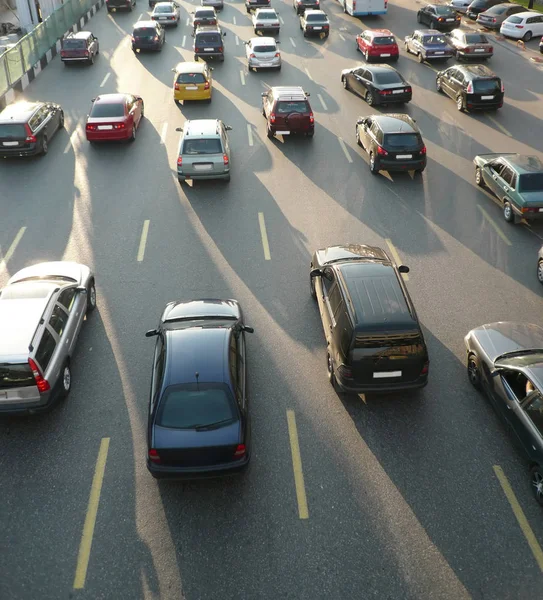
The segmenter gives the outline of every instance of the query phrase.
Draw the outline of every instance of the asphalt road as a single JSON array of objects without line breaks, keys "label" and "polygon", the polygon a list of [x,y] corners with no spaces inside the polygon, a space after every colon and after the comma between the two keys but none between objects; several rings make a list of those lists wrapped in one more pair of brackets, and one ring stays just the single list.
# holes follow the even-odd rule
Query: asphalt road
[{"label": "asphalt road", "polygon": [[[213,104],[176,107],[172,99],[172,68],[179,60],[192,60],[190,31],[184,22],[195,3],[182,1],[182,25],[169,33],[162,53],[134,56],[127,37],[145,4],[131,14],[98,13],[88,26],[100,38],[101,54],[93,67],[65,68],[56,58],[26,91],[26,98],[60,101],[66,112],[66,130],[52,140],[47,157],[0,163],[0,248],[14,250],[0,265],[0,285],[17,270],[36,261],[70,259],[92,265],[97,277],[98,308],[84,327],[73,366],[74,386],[69,400],[44,417],[0,420],[0,598],[7,599],[287,599],[512,599],[541,597],[541,576],[537,549],[543,541],[542,514],[530,492],[526,463],[487,402],[471,389],[465,374],[463,336],[473,326],[497,320],[540,321],[543,305],[535,269],[543,228],[506,224],[497,205],[474,184],[473,155],[492,151],[542,152],[542,69],[512,43],[497,40],[491,66],[504,80],[507,100],[502,110],[489,115],[460,114],[452,100],[436,93],[434,68],[402,53],[397,67],[414,87],[414,98],[405,110],[418,121],[428,148],[428,167],[423,177],[372,175],[353,135],[356,117],[374,112],[359,98],[340,87],[340,70],[363,62],[353,42],[361,21],[345,15],[335,0],[322,2],[333,23],[329,40],[304,40],[290,3],[273,1],[284,22],[280,36],[284,64],[281,73],[247,73],[242,42],[253,36],[242,1],[229,2],[219,17],[226,35],[226,61],[216,65]],[[238,298],[255,333],[248,339],[249,387],[253,419],[253,461],[246,476],[228,481],[157,485],[145,469],[145,429],[153,343],[144,337],[170,299],[209,297]],[[323,330],[308,291],[308,265],[314,248],[352,241],[389,247],[387,239],[410,270],[408,286],[426,333],[431,358],[430,383],[419,395],[361,399],[338,397],[327,382]],[[175,173],[179,127],[187,118],[219,117],[232,126],[232,181],[179,186]],[[92,97],[117,90],[142,94],[147,114],[135,144],[90,147],[82,133]],[[267,85],[301,85],[310,92],[317,125],[314,139],[267,140],[259,96]],[[110,440],[84,588],[73,590],[79,550],[101,439]],[[391,28],[400,39],[416,28],[415,2],[392,2],[385,18],[364,19],[364,26]],[[309,518],[300,520],[286,411],[295,413]],[[536,538],[533,553],[496,476],[494,466],[501,467]],[[266,260],[261,227],[263,218],[270,250]],[[145,246],[140,245],[144,221],[150,222]]]}]

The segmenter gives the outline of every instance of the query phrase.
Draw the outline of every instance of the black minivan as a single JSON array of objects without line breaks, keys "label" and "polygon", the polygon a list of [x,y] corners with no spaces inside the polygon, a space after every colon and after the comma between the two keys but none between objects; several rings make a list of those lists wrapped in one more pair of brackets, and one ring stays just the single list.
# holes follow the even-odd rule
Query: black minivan
[{"label": "black minivan", "polygon": [[504,98],[504,86],[502,80],[490,69],[485,65],[478,64],[472,65],[456,65],[436,73],[436,88],[438,92],[442,92],[455,100],[458,111],[471,110],[483,110],[487,109],[494,110],[502,107]]},{"label": "black minivan", "polygon": [[200,58],[218,58],[221,62],[224,61],[224,45],[222,37],[226,34],[216,25],[212,26],[201,26],[197,27],[194,37],[194,57],[196,61]]},{"label": "black minivan", "polygon": [[410,271],[405,265],[397,266],[380,247],[351,244],[326,248],[315,251],[310,267],[310,291],[318,305],[327,342],[327,365],[329,380],[338,391],[352,393],[390,392],[420,388],[427,384],[429,367],[428,351],[417,315],[401,275]]}]

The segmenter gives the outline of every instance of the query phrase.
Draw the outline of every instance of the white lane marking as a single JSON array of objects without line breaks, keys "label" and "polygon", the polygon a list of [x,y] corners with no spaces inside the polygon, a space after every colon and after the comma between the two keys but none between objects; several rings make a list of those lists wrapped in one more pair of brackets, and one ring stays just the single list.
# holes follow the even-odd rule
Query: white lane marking
[{"label": "white lane marking", "polygon": [[339,36],[343,42],[344,41],[346,40],[344,36],[340,33]]},{"label": "white lane marking", "polygon": [[321,94],[317,94],[317,96],[319,99],[322,105],[324,110],[327,111],[327,106]]},{"label": "white lane marking", "polygon": [[79,136],[79,125],[77,125],[75,130],[73,131],[65,148],[63,153],[66,154],[69,152],[73,145],[75,141]]},{"label": "white lane marking", "polygon": [[168,127],[168,123],[164,123],[162,127],[161,134],[161,144],[165,144],[165,140],[167,132]]},{"label": "white lane marking", "polygon": [[144,222],[141,235],[140,243],[138,251],[137,260],[138,262],[142,262],[144,257],[146,244],[148,235],[150,220],[146,219]]},{"label": "white lane marking", "polygon": [[306,74],[311,81],[313,81],[313,79],[311,75],[306,67],[304,67],[304,70]]},{"label": "white lane marking", "polygon": [[236,46],[240,45],[239,44],[239,39],[237,35],[235,37]]},{"label": "white lane marking", "polygon": [[184,48],[186,41],[186,35],[184,35],[182,39],[182,45]]},{"label": "white lane marking", "polygon": [[271,260],[271,255],[270,253],[269,242],[265,222],[264,216],[262,212],[259,212],[258,215],[259,222],[262,242],[265,260]]},{"label": "white lane marking", "polygon": [[280,22],[283,26],[284,25],[284,21],[282,17],[280,15],[279,18]]},{"label": "white lane marking", "polygon": [[245,86],[245,77],[243,71],[240,71],[240,77],[242,85]]},{"label": "white lane marking", "polygon": [[21,227],[9,248],[3,258],[0,262],[0,270],[3,270],[15,251],[18,245],[26,230],[26,226]]},{"label": "white lane marking", "polygon": [[109,78],[111,74],[109,71],[105,76],[100,85],[101,88],[104,87]]},{"label": "white lane marking", "polygon": [[291,43],[294,48],[296,48],[296,44],[291,36],[290,39],[289,37]]},{"label": "white lane marking", "polygon": [[186,26],[189,26],[190,22],[190,18],[188,17],[187,16],[186,22]]},{"label": "white lane marking", "polygon": [[345,144],[342,138],[340,137],[338,137],[339,143],[349,163],[352,163],[353,161]]},{"label": "white lane marking", "polygon": [[251,146],[252,147],[254,143],[253,140],[252,128],[250,124],[248,122],[247,127],[248,136],[249,146]]},{"label": "white lane marking", "polygon": [[138,16],[138,21],[141,21],[143,17],[144,13],[141,13],[139,17]]},{"label": "white lane marking", "polygon": [[233,24],[235,25],[237,24],[235,15],[233,18]]}]

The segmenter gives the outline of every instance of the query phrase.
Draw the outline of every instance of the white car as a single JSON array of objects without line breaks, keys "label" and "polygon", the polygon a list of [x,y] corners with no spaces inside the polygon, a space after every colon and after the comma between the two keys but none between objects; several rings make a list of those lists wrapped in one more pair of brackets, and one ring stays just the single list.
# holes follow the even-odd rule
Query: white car
[{"label": "white car", "polygon": [[521,39],[526,42],[534,37],[543,35],[543,14],[536,12],[529,11],[518,13],[507,18],[502,24],[500,29],[500,33],[505,36],[517,39]]},{"label": "white car", "polygon": [[272,37],[255,37],[246,42],[246,53],[248,64],[249,72],[253,69],[270,69],[281,70],[281,55],[277,46],[280,43]]},{"label": "white car", "polygon": [[279,33],[280,29],[280,22],[277,14],[274,9],[262,8],[255,11],[252,17],[253,27],[256,34],[260,32],[266,31],[275,33]]},{"label": "white car", "polygon": [[471,3],[471,0],[451,0],[447,6],[449,7],[458,13],[465,14],[467,11],[467,9]]},{"label": "white car", "polygon": [[154,7],[151,17],[152,20],[159,22],[164,26],[172,25],[177,27],[180,19],[179,5],[174,2],[158,2]]}]

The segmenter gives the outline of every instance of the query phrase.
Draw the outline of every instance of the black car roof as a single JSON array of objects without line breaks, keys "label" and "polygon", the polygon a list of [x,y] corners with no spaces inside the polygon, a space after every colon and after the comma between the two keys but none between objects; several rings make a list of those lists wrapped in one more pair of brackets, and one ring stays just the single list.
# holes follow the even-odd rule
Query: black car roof
[{"label": "black car roof", "polygon": [[336,267],[341,273],[349,298],[353,314],[355,331],[382,330],[395,330],[412,331],[419,327],[418,323],[408,304],[394,267],[389,261],[365,261],[341,264]]},{"label": "black car roof", "polygon": [[370,72],[378,74],[378,73],[391,72],[391,71],[399,73],[395,68],[389,65],[385,64],[375,64],[373,65],[366,65],[362,68],[366,68]]},{"label": "black car roof", "polygon": [[44,102],[25,102],[18,102],[8,105],[0,114],[0,123],[24,123],[29,120],[32,115],[36,112],[36,110],[43,106]]},{"label": "black car roof", "polygon": [[494,78],[499,79],[499,76],[497,75],[490,69],[486,65],[482,65],[456,65],[455,67],[462,71],[470,79],[474,79],[485,78],[483,79]]},{"label": "black car roof", "polygon": [[413,120],[409,115],[398,113],[396,114],[390,113],[385,115],[371,115],[370,118],[378,123],[379,126],[384,133],[398,133],[402,132],[411,133],[421,133]]}]

